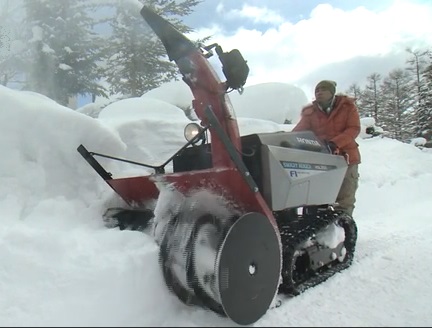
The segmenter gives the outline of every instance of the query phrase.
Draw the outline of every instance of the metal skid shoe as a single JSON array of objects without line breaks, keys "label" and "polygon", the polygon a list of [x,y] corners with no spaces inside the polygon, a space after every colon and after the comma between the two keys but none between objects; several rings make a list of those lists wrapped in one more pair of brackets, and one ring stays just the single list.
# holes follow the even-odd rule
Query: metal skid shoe
[{"label": "metal skid shoe", "polygon": [[165,281],[170,290],[185,304],[202,306],[229,318],[238,324],[247,325],[255,322],[266,313],[276,295],[280,279],[281,265],[281,251],[278,235],[273,225],[264,215],[257,213],[248,213],[235,220],[221,220],[210,214],[201,216],[192,227],[187,228],[178,217],[174,217],[168,225],[160,246],[160,261]]}]

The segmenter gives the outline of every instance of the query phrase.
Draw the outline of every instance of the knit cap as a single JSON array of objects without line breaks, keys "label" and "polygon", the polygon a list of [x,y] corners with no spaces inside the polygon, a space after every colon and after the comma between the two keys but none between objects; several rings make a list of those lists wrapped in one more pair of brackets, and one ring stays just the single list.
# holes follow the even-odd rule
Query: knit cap
[{"label": "knit cap", "polygon": [[316,85],[315,90],[318,88],[323,88],[331,92],[333,96],[336,92],[336,88],[337,84],[335,81],[329,80],[322,80]]}]

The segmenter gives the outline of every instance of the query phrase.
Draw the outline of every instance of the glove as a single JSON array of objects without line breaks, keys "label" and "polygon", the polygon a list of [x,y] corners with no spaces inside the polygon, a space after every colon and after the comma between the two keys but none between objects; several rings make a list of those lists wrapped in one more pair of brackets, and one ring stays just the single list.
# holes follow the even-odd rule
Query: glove
[{"label": "glove", "polygon": [[338,147],[334,142],[330,141],[329,142],[328,140],[327,145],[331,153],[335,155],[339,155],[340,153],[340,151]]}]

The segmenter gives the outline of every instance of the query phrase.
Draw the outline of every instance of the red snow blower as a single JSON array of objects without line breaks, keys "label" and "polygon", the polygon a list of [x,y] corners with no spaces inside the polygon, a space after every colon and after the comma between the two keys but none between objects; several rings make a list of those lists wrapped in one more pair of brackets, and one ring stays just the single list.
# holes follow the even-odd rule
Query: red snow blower
[{"label": "red snow blower", "polygon": [[[183,303],[207,308],[240,324],[247,325],[258,321],[273,304],[278,294],[294,296],[322,282],[352,263],[357,236],[357,227],[352,217],[334,209],[335,200],[347,168],[345,158],[330,153],[324,143],[311,132],[283,132],[261,133],[240,136],[237,120],[228,95],[229,91],[238,90],[241,94],[249,72],[247,63],[237,48],[225,53],[217,43],[204,47],[194,44],[170,23],[152,10],[144,6],[140,13],[163,44],[170,60],[176,63],[184,81],[191,89],[193,96],[192,106],[200,121],[188,124],[185,129],[186,144],[158,167],[87,150],[83,144],[76,149],[127,205],[123,208],[108,209],[106,216],[114,220],[120,229],[133,229],[152,233],[158,245],[161,271],[167,286]],[[96,160],[97,156],[144,166],[154,170],[152,174],[122,178],[115,178]],[[214,49],[219,58],[226,81],[222,82],[208,61]],[[172,164],[172,171],[166,172],[167,164]]]}]

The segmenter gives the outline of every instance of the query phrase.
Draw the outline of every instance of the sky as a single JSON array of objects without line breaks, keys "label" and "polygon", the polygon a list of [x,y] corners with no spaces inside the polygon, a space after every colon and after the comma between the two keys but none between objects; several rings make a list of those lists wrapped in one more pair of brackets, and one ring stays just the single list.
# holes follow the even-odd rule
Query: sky
[{"label": "sky", "polygon": [[[177,84],[169,84],[139,97],[116,101],[101,110],[95,104],[82,107],[75,111],[59,105],[41,94],[14,90],[0,86],[0,122],[2,158],[0,162],[0,206],[2,226],[0,233],[0,326],[156,326],[223,327],[234,326],[230,320],[201,308],[184,306],[166,287],[158,265],[158,247],[151,235],[135,231],[123,231],[105,226],[102,215],[108,207],[121,204],[117,196],[78,153],[76,149],[82,143],[88,150],[147,163],[161,164],[184,144],[183,127],[190,122],[180,107],[190,100],[190,95]],[[432,269],[431,239],[432,223],[430,188],[432,184],[432,149],[421,148],[384,137],[369,138],[364,132],[366,127],[374,123],[371,119],[362,119],[362,132],[357,139],[362,157],[356,207],[354,215],[358,228],[358,241],[352,266],[323,283],[284,303],[276,309],[271,309],[252,326],[309,327],[315,326],[424,327],[432,325],[430,273]],[[249,100],[233,100],[241,134],[289,130],[294,126],[277,123],[274,119],[290,113],[270,91],[271,87],[279,91],[282,85],[275,83],[255,86],[254,95],[259,94],[267,103],[266,110]],[[145,168],[101,158],[100,162],[115,178],[148,174]],[[246,89],[241,97],[247,98],[251,95]],[[295,100],[301,103],[304,99],[299,93]],[[287,92],[297,91],[287,84]]]},{"label": "sky", "polygon": [[291,83],[303,89],[310,99],[313,95],[313,88],[320,79],[331,79],[338,82],[339,91],[346,91],[352,83],[357,83],[362,87],[371,73],[378,73],[384,76],[394,69],[406,67],[406,60],[410,58],[405,49],[419,50],[430,49],[432,44],[432,3],[428,0],[362,0],[355,1],[335,0],[331,1],[269,0],[229,1],[217,0],[203,0],[189,17],[185,17],[185,22],[196,30],[196,35],[202,37],[211,34],[213,42],[217,42],[226,50],[239,48],[251,68],[248,85],[266,82],[276,82]]},{"label": "sky", "polygon": [[[304,0],[258,0],[238,1],[204,0],[195,7],[191,15],[184,17],[184,22],[196,31],[188,36],[193,39],[211,36],[211,42],[217,42],[226,50],[239,49],[248,63],[250,70],[247,85],[269,82],[289,83],[302,89],[308,98],[312,99],[315,85],[322,79],[330,79],[336,81],[340,92],[345,92],[354,82],[364,87],[367,77],[373,73],[378,73],[385,76],[394,69],[407,67],[406,61],[411,57],[404,49],[409,48],[420,51],[432,48],[432,2],[428,0],[336,0],[330,1]],[[121,6],[135,5],[137,16],[143,4],[137,0],[112,0],[113,4]],[[91,97],[81,97],[78,101],[80,106],[91,101]]]}]

